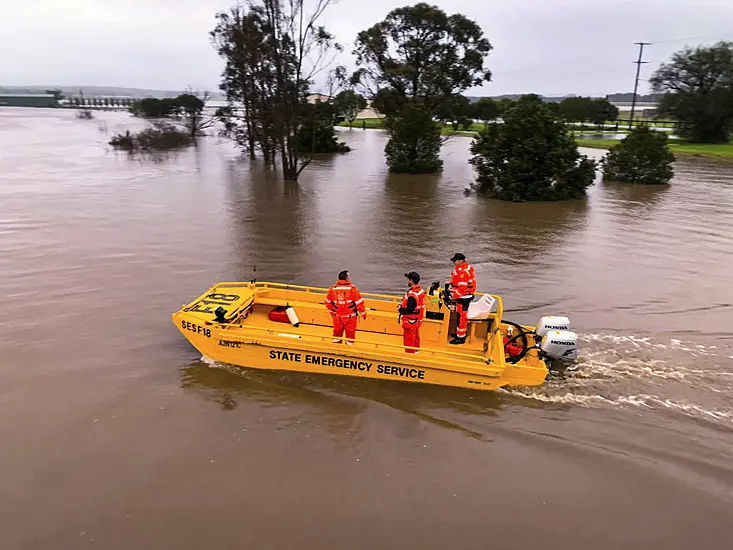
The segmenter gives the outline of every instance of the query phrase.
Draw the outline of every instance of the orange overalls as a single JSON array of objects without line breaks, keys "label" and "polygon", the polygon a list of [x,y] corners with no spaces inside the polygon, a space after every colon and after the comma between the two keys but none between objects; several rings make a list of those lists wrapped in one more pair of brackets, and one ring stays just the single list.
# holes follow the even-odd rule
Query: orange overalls
[{"label": "orange overalls", "polygon": [[[425,313],[425,293],[418,283],[408,290],[403,299],[399,312],[401,316],[403,332],[403,337],[404,347],[420,348],[420,337],[419,332]],[[405,349],[406,353],[418,353],[417,349]]]},{"label": "orange overalls", "polygon": [[[335,285],[331,286],[327,294],[324,304],[331,314],[333,319],[333,343],[341,343],[344,330],[348,339],[354,339],[357,326],[357,315],[359,314],[366,319],[366,314],[364,301],[356,286],[349,281],[339,280]],[[353,344],[353,342],[346,341],[347,344]]]},{"label": "orange overalls", "polygon": [[465,338],[467,334],[467,314],[469,305],[473,298],[476,287],[476,282],[474,268],[464,260],[452,271],[451,286],[451,292],[452,298],[456,303],[456,307],[459,317],[456,335],[459,338]]}]

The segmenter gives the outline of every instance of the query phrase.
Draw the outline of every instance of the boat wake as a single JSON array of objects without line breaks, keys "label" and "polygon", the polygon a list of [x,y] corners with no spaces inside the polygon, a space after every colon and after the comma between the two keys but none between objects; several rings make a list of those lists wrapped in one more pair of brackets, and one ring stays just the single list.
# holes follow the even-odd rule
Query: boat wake
[{"label": "boat wake", "polygon": [[672,338],[667,341],[660,341],[653,338],[629,335],[589,334],[580,338],[585,342],[576,365],[562,373],[550,376],[544,386],[528,388],[511,388],[502,390],[507,394],[548,403],[567,404],[589,407],[633,407],[671,411],[689,416],[733,424],[733,404],[728,396],[733,392],[733,354],[719,346],[694,343]]}]

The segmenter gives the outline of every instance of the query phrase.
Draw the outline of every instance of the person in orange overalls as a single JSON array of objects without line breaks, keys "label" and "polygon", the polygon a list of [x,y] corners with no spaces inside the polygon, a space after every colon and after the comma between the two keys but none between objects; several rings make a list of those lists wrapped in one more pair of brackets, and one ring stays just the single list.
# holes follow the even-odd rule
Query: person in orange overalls
[{"label": "person in orange overalls", "polygon": [[[357,316],[361,315],[366,320],[366,313],[364,301],[357,288],[351,281],[349,271],[341,271],[338,276],[337,284],[331,286],[325,299],[324,304],[331,314],[333,319],[333,343],[342,343],[342,337],[345,331],[347,339],[355,339],[357,324]],[[346,344],[353,345],[354,341],[347,341]]]},{"label": "person in orange overalls", "polygon": [[476,290],[476,281],[474,269],[471,265],[467,263],[465,255],[461,253],[456,253],[451,259],[455,267],[452,273],[450,287],[451,293],[451,297],[455,302],[458,315],[458,324],[456,332],[456,337],[448,342],[451,344],[465,344],[467,333],[467,314],[469,306],[474,297],[474,293]]},{"label": "person in orange overalls", "polygon": [[420,348],[420,331],[425,313],[425,293],[419,284],[420,278],[418,273],[413,271],[404,275],[408,280],[408,285],[409,289],[403,298],[401,305],[398,309],[403,330],[403,340],[406,353],[410,353],[414,354],[418,353],[418,349],[407,349],[409,348]]}]

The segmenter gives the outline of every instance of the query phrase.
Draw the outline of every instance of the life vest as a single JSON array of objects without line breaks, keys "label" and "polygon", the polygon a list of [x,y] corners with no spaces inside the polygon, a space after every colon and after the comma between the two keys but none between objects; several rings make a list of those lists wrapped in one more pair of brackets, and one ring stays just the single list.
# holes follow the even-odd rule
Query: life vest
[{"label": "life vest", "polygon": [[415,313],[402,315],[403,325],[406,324],[412,326],[420,327],[425,316],[426,302],[424,290],[417,284],[408,290],[403,298],[401,306],[403,308],[407,308],[409,298],[412,297],[415,299],[416,303]]},{"label": "life vest", "polygon": [[288,323],[289,321],[286,310],[286,307],[282,306],[277,306],[268,313],[268,317],[271,321],[284,323]]},{"label": "life vest", "polygon": [[462,262],[452,270],[451,287],[452,298],[455,299],[473,297],[476,290],[476,281],[474,269],[471,265],[466,262]]},{"label": "life vest", "polygon": [[327,309],[333,314],[342,317],[350,317],[365,313],[365,308],[364,301],[356,286],[347,281],[339,280],[336,285],[331,286],[324,302]]}]

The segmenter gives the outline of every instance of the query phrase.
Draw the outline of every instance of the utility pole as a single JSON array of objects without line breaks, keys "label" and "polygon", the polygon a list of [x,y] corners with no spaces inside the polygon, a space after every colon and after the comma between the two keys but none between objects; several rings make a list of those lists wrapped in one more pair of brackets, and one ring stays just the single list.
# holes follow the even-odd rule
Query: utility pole
[{"label": "utility pole", "polygon": [[645,45],[650,45],[651,43],[642,42],[638,42],[634,44],[640,45],[638,61],[634,62],[637,66],[635,84],[632,102],[631,115],[630,113],[629,130],[631,131],[633,124],[634,116],[638,85],[641,64],[647,63],[646,61],[642,61],[643,49]]}]

